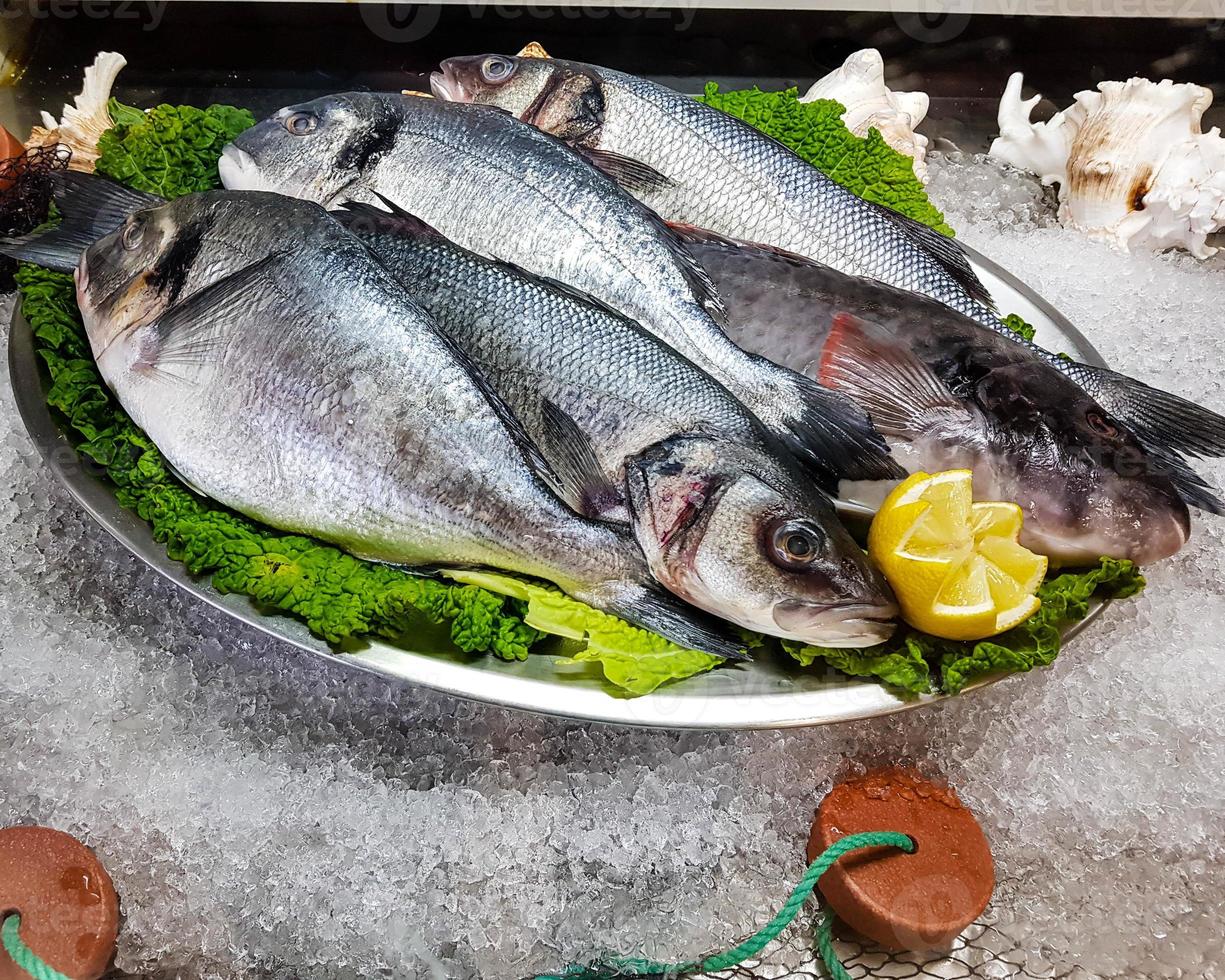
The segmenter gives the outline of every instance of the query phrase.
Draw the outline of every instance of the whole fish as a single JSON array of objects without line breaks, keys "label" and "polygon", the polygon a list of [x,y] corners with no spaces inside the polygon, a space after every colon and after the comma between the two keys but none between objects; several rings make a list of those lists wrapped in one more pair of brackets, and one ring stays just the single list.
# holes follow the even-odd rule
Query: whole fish
[{"label": "whole fish", "polygon": [[[738,657],[740,643],[654,583],[634,537],[621,528],[579,517],[555,495],[542,476],[549,469],[509,411],[465,358],[368,250],[318,205],[267,193],[207,192],[137,211],[86,249],[75,270],[77,299],[99,370],[123,406],[185,480],[203,494],[273,527],[318,536],[362,558],[409,566],[482,566],[545,579],[577,598],[692,648]],[[62,226],[39,237],[42,256],[59,246],[68,261],[132,202],[131,194],[96,178],[71,199]],[[10,244],[5,251],[25,259],[31,252]]]},{"label": "whole fish", "polygon": [[287,108],[240,135],[224,152],[219,168],[226,187],[272,189],[330,206],[350,200],[377,204],[379,194],[408,210],[463,247],[571,285],[632,318],[722,382],[777,435],[822,474],[873,476],[897,471],[863,413],[846,400],[729,342],[716,320],[718,304],[709,282],[665,223],[559,141],[494,109],[386,94],[347,93]]},{"label": "whole fish", "polygon": [[[1106,556],[1146,563],[1174,554],[1190,534],[1187,503],[1220,514],[1223,504],[1201,480],[1177,460],[1144,447],[1124,425],[1024,343],[998,334],[934,301],[863,278],[849,277],[820,264],[773,249],[732,242],[709,233],[689,229],[690,248],[718,286],[729,307],[729,335],[747,349],[764,353],[853,397],[867,409],[902,465],[912,472],[965,467],[973,471],[976,497],[1018,502],[1025,512],[1021,543],[1061,564],[1087,564]],[[879,502],[882,490],[858,487],[863,503]]]},{"label": "whole fish", "polygon": [[431,77],[431,88],[438,98],[500,107],[571,144],[667,220],[695,225],[741,239],[774,245],[811,257],[850,274],[863,275],[929,295],[969,314],[990,313],[990,298],[956,243],[930,228],[856,196],[778,142],[743,121],[664,86],[622,72],[574,61],[490,55],[446,59]]},{"label": "whole fish", "polygon": [[892,631],[896,608],[888,587],[838,519],[829,500],[811,484],[753,415],[717,382],[631,320],[565,287],[462,249],[414,216],[352,203],[335,216],[368,247],[476,365],[510,407],[565,484],[564,498],[584,513],[629,522],[657,580],[697,606],[752,630],[825,646],[864,646],[884,640]]},{"label": "whole fish", "polygon": [[[838,270],[930,296],[1007,336],[1010,331],[998,316],[988,294],[956,242],[897,213],[858,198],[780,144],[739,119],[645,79],[601,67],[562,60],[484,55],[449,59],[431,76],[431,88],[439,98],[497,106],[567,141],[668,220],[698,226],[741,240],[772,245],[813,259]],[[1225,456],[1225,417],[1177,396],[1104,368],[1069,360],[1035,347],[1035,351],[1072,379],[1154,451],[1199,456]]]}]

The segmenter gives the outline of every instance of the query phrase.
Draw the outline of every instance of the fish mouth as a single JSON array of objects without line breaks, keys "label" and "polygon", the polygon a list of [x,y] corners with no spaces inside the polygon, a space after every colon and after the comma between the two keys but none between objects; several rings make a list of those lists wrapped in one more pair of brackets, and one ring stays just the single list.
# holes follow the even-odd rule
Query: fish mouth
[{"label": "fish mouth", "polygon": [[218,170],[223,186],[228,190],[242,191],[259,190],[275,190],[253,157],[234,143],[229,143],[224,147],[218,163]]},{"label": "fish mouth", "polygon": [[894,602],[864,603],[851,602],[822,604],[793,599],[777,603],[772,613],[775,624],[785,638],[827,647],[854,648],[872,646],[886,641],[896,629],[899,607]]},{"label": "fish mouth", "polygon": [[458,102],[465,102],[469,100],[461,81],[456,76],[448,61],[443,61],[440,66],[440,70],[430,72],[429,83],[432,94],[437,98],[445,101]]}]

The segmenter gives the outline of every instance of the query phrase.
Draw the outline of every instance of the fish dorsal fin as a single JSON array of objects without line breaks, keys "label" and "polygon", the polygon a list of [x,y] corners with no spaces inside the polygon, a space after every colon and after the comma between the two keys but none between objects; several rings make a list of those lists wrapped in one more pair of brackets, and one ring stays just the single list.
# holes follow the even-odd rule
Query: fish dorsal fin
[{"label": "fish dorsal fin", "polygon": [[959,243],[931,227],[884,206],[864,200],[863,202],[875,208],[918,248],[936,260],[941,267],[972,299],[991,310],[995,310],[994,300],[970,264],[969,260]]},{"label": "fish dorsal fin", "polygon": [[675,181],[660,172],[646,163],[610,150],[593,147],[575,146],[576,150],[595,167],[619,184],[622,188],[634,195],[654,192],[675,186]]},{"label": "fish dorsal fin", "polygon": [[867,411],[876,427],[887,434],[913,436],[928,428],[933,418],[963,415],[968,411],[935,373],[922,361],[885,325],[846,313],[837,313],[820,357],[818,376],[821,383],[847,395]]},{"label": "fish dorsal fin", "polygon": [[541,447],[558,479],[558,490],[563,499],[580,514],[595,517],[623,504],[624,495],[603,470],[594,447],[589,437],[566,412],[547,397],[541,400]]},{"label": "fish dorsal fin", "polygon": [[213,360],[222,343],[227,322],[236,311],[248,308],[247,290],[266,278],[270,270],[287,255],[287,251],[277,251],[215,281],[173,305],[158,317],[153,326],[157,342],[147,367],[163,377],[178,377],[172,366],[201,366]]},{"label": "fish dorsal fin", "polygon": [[728,322],[728,312],[709,274],[687,247],[684,241],[661,219],[657,219],[662,230],[670,251],[680,266],[685,279],[699,303],[719,326],[725,328]]},{"label": "fish dorsal fin", "polygon": [[374,229],[416,237],[444,238],[441,232],[416,215],[409,212],[382,194],[375,191],[385,210],[367,202],[352,200],[344,202],[332,213],[347,229],[360,231],[362,224]]}]

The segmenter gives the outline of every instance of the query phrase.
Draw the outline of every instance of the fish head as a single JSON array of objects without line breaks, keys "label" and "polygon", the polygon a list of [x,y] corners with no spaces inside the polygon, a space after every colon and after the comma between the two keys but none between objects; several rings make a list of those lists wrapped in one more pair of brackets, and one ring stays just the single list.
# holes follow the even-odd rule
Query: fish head
[{"label": "fish head", "polygon": [[232,190],[269,190],[301,198],[327,206],[341,203],[351,197],[386,153],[393,148],[405,117],[404,97],[369,93],[342,93],[283,108],[242,133],[224,148],[218,167],[225,188]]},{"label": "fish head", "polygon": [[883,642],[893,632],[898,609],[887,583],[838,520],[828,499],[765,454],[700,435],[675,436],[647,449],[627,463],[627,483],[633,529],[654,576],[667,588],[696,606],[754,631],[822,646],[861,647]]},{"label": "fish head", "polygon": [[971,391],[987,453],[974,469],[991,469],[975,481],[997,498],[1018,501],[1025,513],[1021,541],[1026,547],[1048,556],[1056,565],[1087,565],[1107,556],[1146,564],[1175,554],[1188,539],[1190,527],[1188,507],[1174,482],[1168,462],[1142,445],[1133,433],[1072,381],[1050,365],[1013,363],[995,367],[978,379]]},{"label": "fish head", "polygon": [[590,139],[601,126],[605,105],[602,83],[596,69],[580,63],[551,59],[487,54],[446,59],[430,77],[431,90],[438,99],[493,106],[508,111],[517,118],[568,142]]},{"label": "fish head", "polygon": [[[207,287],[271,257],[312,247],[328,248],[327,235],[334,237],[333,250],[344,250],[350,236],[315,204],[268,193],[212,191],[188,195],[129,214],[120,225],[87,248],[74,271],[77,300],[95,358],[108,382],[134,368],[154,366],[159,350],[158,325],[167,313],[198,297]],[[224,332],[223,317],[218,317],[217,332]],[[179,349],[180,368],[186,365]]]},{"label": "fish head", "polygon": [[867,317],[836,313],[814,372],[820,382],[857,400],[890,443],[895,457],[910,471],[971,468],[976,499],[1014,501],[1025,512],[1020,542],[1059,565],[1087,565],[1107,556],[1143,563],[1172,555],[1188,539],[1188,508],[1170,476],[1171,470],[1064,373],[1030,349],[960,316]]}]

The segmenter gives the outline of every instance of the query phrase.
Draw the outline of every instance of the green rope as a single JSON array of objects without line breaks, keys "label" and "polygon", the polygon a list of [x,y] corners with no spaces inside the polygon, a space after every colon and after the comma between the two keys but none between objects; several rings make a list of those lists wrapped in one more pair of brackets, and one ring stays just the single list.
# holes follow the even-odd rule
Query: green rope
[{"label": "green rope", "polygon": [[6,916],[0,929],[0,939],[5,950],[17,966],[36,980],[72,980],[42,961],[24,942],[19,935],[21,915],[15,912]]},{"label": "green rope", "polygon": [[[914,849],[914,841],[906,835],[894,832],[866,832],[847,836],[834,843],[812,862],[784,905],[774,917],[756,933],[731,949],[700,960],[666,963],[643,959],[617,958],[606,963],[587,966],[573,965],[559,973],[536,976],[535,980],[602,980],[619,977],[677,976],[688,973],[721,971],[735,966],[755,955],[776,938],[792,923],[811,894],[821,876],[840,858],[849,852],[870,847],[894,846],[910,854]],[[827,916],[817,933],[818,949],[834,980],[849,980],[849,976],[838,960],[832,946],[832,914]]]}]

